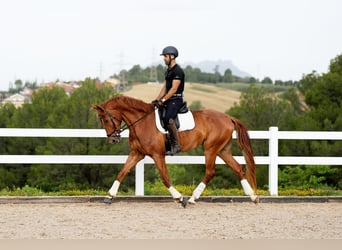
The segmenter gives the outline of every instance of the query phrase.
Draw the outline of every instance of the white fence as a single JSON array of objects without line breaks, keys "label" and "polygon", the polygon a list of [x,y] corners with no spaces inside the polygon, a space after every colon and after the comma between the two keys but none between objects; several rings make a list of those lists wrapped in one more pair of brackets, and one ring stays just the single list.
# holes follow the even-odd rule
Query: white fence
[{"label": "white fence", "polygon": [[[278,196],[278,165],[342,165],[342,156],[338,157],[312,157],[306,156],[302,157],[294,156],[278,156],[278,142],[280,139],[313,140],[342,140],[342,132],[291,131],[278,131],[278,127],[270,127],[268,131],[248,131],[251,139],[269,139],[269,156],[255,156],[255,161],[257,165],[269,165],[269,191],[271,196]],[[108,164],[123,163],[127,160],[127,155],[36,155],[1,155],[0,160],[0,164]],[[102,129],[38,129],[0,128],[0,137],[77,137],[100,138],[106,138],[106,132]],[[153,164],[151,157],[146,157],[138,163],[136,167],[135,195],[139,196],[144,196],[144,164]],[[169,164],[204,164],[205,161],[204,156],[181,156],[166,156],[166,162]],[[241,164],[245,164],[245,160],[241,155],[234,158]],[[220,158],[216,158],[216,164],[225,164]],[[128,137],[128,131],[124,131],[121,137]],[[235,131],[232,138],[236,138]]]}]

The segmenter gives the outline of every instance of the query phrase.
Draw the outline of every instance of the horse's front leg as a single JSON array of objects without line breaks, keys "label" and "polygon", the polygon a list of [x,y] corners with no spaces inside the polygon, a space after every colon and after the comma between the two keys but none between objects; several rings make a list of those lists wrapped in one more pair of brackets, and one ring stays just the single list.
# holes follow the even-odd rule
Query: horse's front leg
[{"label": "horse's front leg", "polygon": [[203,180],[196,188],[193,192],[192,195],[188,201],[188,203],[193,204],[195,204],[195,201],[200,198],[200,197],[206,186],[215,175],[216,171],[215,169],[216,151],[205,151],[205,161],[206,169],[205,176]]},{"label": "horse's front leg", "polygon": [[163,183],[167,188],[174,200],[181,203],[185,208],[186,203],[184,203],[185,201],[183,197],[171,184],[171,183],[166,165],[165,158],[164,154],[163,156],[157,155],[159,156],[152,156],[152,157],[155,162],[160,175]]},{"label": "horse's front leg", "polygon": [[104,202],[107,203],[111,203],[114,196],[115,197],[116,196],[119,188],[120,184],[129,172],[135,167],[138,162],[144,158],[144,155],[140,153],[137,151],[131,151],[123,167],[119,173],[111,188],[109,190],[109,196],[105,198]]}]

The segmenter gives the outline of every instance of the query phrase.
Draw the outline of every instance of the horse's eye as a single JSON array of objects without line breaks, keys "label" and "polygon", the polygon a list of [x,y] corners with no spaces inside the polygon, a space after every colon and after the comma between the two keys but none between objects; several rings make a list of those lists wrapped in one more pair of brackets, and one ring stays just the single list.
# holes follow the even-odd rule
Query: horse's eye
[{"label": "horse's eye", "polygon": [[104,123],[107,124],[109,123],[109,120],[105,119],[107,120],[104,120]]}]

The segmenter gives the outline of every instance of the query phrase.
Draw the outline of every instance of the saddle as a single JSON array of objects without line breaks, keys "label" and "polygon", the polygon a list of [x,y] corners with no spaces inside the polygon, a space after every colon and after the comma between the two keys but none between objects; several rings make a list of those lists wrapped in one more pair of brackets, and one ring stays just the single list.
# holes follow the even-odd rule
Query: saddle
[{"label": "saddle", "polygon": [[[180,131],[190,130],[194,128],[195,126],[194,118],[193,117],[192,112],[188,109],[187,104],[186,102],[183,102],[183,104],[179,110],[177,115],[175,119],[174,120],[177,130]],[[155,110],[156,120],[156,125],[159,131],[163,133],[166,133],[167,124],[164,124],[163,119],[165,117],[166,111],[166,107],[163,107],[163,106]]]}]

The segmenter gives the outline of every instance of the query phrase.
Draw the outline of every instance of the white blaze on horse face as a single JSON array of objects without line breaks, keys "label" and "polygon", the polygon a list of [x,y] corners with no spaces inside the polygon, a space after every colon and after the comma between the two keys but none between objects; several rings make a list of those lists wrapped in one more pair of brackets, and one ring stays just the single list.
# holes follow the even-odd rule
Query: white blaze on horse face
[{"label": "white blaze on horse face", "polygon": [[246,195],[250,196],[251,200],[254,201],[257,199],[257,195],[254,192],[250,185],[246,179],[242,179],[244,180],[241,180],[241,184]]},{"label": "white blaze on horse face", "polygon": [[120,185],[120,182],[116,180],[115,180],[112,186],[109,191],[109,194],[114,197],[114,195],[115,197],[117,193]]},{"label": "white blaze on horse face", "polygon": [[181,198],[181,194],[172,186],[168,189],[174,200],[175,199],[179,199]]}]

